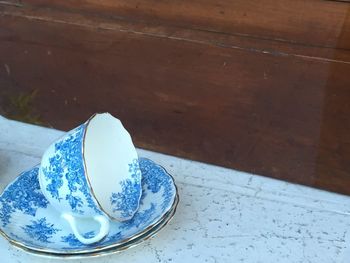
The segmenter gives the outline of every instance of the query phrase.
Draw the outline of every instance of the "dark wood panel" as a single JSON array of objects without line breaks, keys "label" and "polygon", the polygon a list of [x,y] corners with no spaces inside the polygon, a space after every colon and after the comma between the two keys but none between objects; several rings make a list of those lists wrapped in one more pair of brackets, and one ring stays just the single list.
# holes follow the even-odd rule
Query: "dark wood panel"
[{"label": "dark wood panel", "polygon": [[[350,69],[349,50],[340,48],[327,48],[264,38],[257,38],[185,28],[172,24],[154,24],[147,22],[126,20],[92,14],[86,11],[76,12],[64,9],[26,6],[26,0],[21,7],[0,5],[0,111],[11,116],[18,114],[17,109],[29,121],[38,122],[61,129],[69,129],[86,119],[94,112],[109,111],[120,118],[131,132],[137,145],[145,148],[221,165],[348,194],[350,193],[350,119],[350,80],[348,76]],[[339,28],[337,38],[326,30],[321,35],[319,39],[329,36],[335,47],[346,47],[349,43],[349,29],[347,21]],[[208,19],[213,26],[221,26],[221,22]],[[81,7],[85,6],[86,1],[81,1]],[[285,30],[286,37],[292,36]]]},{"label": "dark wood panel", "polygon": [[[35,20],[43,22],[50,22],[68,24],[75,26],[85,27],[91,30],[111,30],[146,35],[150,37],[163,38],[180,41],[189,42],[205,45],[209,45],[232,49],[244,50],[255,53],[261,53],[284,57],[288,56],[311,60],[315,60],[327,62],[349,63],[350,59],[350,50],[337,48],[318,47],[307,45],[302,45],[266,39],[254,39],[241,36],[235,36],[230,34],[209,32],[184,28],[179,28],[175,26],[146,24],[143,22],[133,22],[90,15],[85,13],[75,13],[54,9],[47,9],[45,8],[39,9],[35,7],[15,8],[2,8],[2,14],[10,16],[24,17],[31,20]],[[346,29],[342,36],[348,37]],[[49,36],[46,41],[52,41]],[[59,43],[54,44],[59,45]]]},{"label": "dark wood panel", "polygon": [[20,0],[0,0],[0,4],[2,5],[13,6],[21,7],[23,5],[20,2]]},{"label": "dark wood panel", "polygon": [[74,0],[22,0],[23,5],[32,5],[52,8],[52,6],[63,8],[67,11],[83,11],[88,12],[92,15],[107,15],[118,19],[132,21],[141,21],[156,24],[165,24],[188,28],[222,32],[255,39],[272,39],[276,41],[327,47],[333,47],[349,49],[350,31],[346,32],[347,40],[340,46],[337,40],[340,34],[348,29],[349,19],[347,19],[350,7],[349,3],[336,1],[310,0],[282,0],[278,1],[270,0],[251,1],[241,0],[230,1],[224,0],[194,0],[190,1],[176,0],[172,1],[144,0],[82,0],[78,1]]}]

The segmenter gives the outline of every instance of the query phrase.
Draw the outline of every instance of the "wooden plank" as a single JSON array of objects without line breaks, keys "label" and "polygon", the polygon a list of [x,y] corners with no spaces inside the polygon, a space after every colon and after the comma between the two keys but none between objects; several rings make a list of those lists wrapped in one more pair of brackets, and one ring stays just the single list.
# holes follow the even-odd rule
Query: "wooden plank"
[{"label": "wooden plank", "polygon": [[22,4],[21,5],[20,0],[0,0],[0,5],[15,6],[19,7],[23,5]]},{"label": "wooden plank", "polygon": [[[45,16],[40,10],[21,9],[2,8],[0,35],[0,83],[3,94],[11,96],[36,89],[38,93],[34,105],[36,111],[41,113],[41,121],[57,128],[70,129],[96,111],[109,111],[122,119],[126,126],[131,132],[137,145],[145,148],[190,158],[349,194],[350,190],[349,167],[350,156],[349,147],[349,82],[348,73],[350,68],[347,50],[341,51],[341,60],[331,59],[333,55],[324,51],[320,60],[309,56],[314,50],[307,46],[290,57],[274,52],[257,52],[251,45],[240,38],[222,38],[218,45],[208,41],[215,39],[214,33],[200,34],[196,31],[182,31],[166,26],[153,27],[114,20],[105,20],[87,14],[74,16],[64,11],[58,15],[53,11]],[[277,50],[294,50],[294,44],[283,46],[276,45]],[[340,45],[347,45],[347,28],[342,41]],[[236,48],[226,43],[238,43],[245,48]],[[187,37],[171,37],[177,33]],[[257,46],[267,45],[263,40]]]},{"label": "wooden plank", "polygon": [[[103,15],[129,21],[141,21],[149,23],[175,26],[186,28],[225,33],[255,39],[270,39],[280,42],[294,43],[301,45],[309,45],[345,49],[349,49],[350,37],[349,26],[349,3],[336,1],[310,0],[283,0],[279,1],[269,0],[252,1],[240,0],[233,1],[219,0],[196,0],[188,1],[176,0],[172,1],[126,0],[115,1],[111,0],[82,0],[78,1],[72,0],[22,0],[23,4],[52,8],[56,6],[71,12],[83,11],[88,12],[92,15]],[[346,29],[347,40],[340,45],[338,41],[339,35],[343,34]]]},{"label": "wooden plank", "polygon": [[[242,36],[236,36],[228,34],[202,31],[183,28],[179,28],[175,26],[146,24],[143,22],[132,22],[116,19],[110,19],[98,16],[92,16],[86,13],[75,13],[54,9],[39,8],[34,7],[16,8],[12,8],[6,7],[1,10],[2,15],[25,17],[32,20],[36,20],[44,22],[49,22],[69,24],[77,26],[90,28],[92,30],[114,30],[139,34],[143,34],[158,38],[164,38],[206,45],[211,45],[226,48],[245,50],[251,52],[268,54],[276,56],[284,56],[299,57],[304,59],[324,61],[327,62],[349,63],[350,59],[350,50],[344,49],[337,49],[325,47],[318,47],[307,45],[299,45],[295,43],[289,43],[266,39],[253,39]],[[347,33],[343,32],[342,36],[347,37]]]}]

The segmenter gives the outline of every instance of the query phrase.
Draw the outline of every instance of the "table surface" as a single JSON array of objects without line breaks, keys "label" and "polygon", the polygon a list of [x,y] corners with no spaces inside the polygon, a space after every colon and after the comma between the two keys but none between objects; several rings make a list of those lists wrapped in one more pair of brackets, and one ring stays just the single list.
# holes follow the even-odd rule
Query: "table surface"
[{"label": "table surface", "polygon": [[[260,176],[147,151],[139,149],[139,155],[151,159],[164,166],[175,178],[181,199],[174,219],[155,237],[131,249],[118,254],[81,260],[74,259],[74,262],[106,263],[117,262],[289,262],[345,263],[350,261],[350,234],[350,197],[285,182]],[[62,135],[61,131],[35,126],[13,121],[0,117],[0,188],[1,192],[7,184],[22,171],[38,163],[45,148],[56,138]],[[58,262],[62,259],[40,258],[26,253],[11,246],[4,238],[0,238],[0,253],[2,262]]]}]

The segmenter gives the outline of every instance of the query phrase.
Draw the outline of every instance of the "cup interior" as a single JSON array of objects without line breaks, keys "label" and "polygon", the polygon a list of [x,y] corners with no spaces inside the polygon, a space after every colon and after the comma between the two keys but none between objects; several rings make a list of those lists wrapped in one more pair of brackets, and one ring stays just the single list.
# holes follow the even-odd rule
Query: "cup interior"
[{"label": "cup interior", "polygon": [[116,219],[121,219],[115,212],[111,202],[111,197],[114,192],[122,191],[121,182],[130,176],[130,164],[133,160],[137,160],[137,153],[130,136],[123,126],[120,121],[108,113],[97,114],[88,121],[84,141],[83,153],[87,177],[90,184],[92,193],[102,209],[109,217]]}]

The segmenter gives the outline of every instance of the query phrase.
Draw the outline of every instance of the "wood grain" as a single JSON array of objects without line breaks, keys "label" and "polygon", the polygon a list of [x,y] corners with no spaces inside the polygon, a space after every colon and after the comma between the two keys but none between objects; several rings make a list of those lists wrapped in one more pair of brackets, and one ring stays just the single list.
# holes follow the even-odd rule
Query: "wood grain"
[{"label": "wood grain", "polygon": [[347,3],[321,1],[285,1],[272,7],[272,1],[252,1],[216,2],[224,6],[225,13],[216,12],[214,1],[165,3],[161,1],[138,1],[138,8],[133,7],[134,1],[93,1],[53,1],[22,1],[21,7],[0,4],[0,84],[9,95],[38,90],[34,105],[44,123],[60,129],[69,129],[86,119],[94,112],[108,111],[119,117],[132,134],[137,145],[145,148],[326,189],[350,195],[350,119],[350,90],[349,15]]},{"label": "wood grain", "polygon": [[349,49],[350,45],[349,38],[350,32],[346,31],[347,40],[339,47],[338,38],[340,34],[344,34],[344,30],[348,30],[348,22],[347,15],[349,11],[349,3],[318,0],[282,0],[278,1],[270,0],[251,1],[241,0],[230,1],[224,0],[194,0],[190,1],[176,0],[172,1],[144,0],[82,0],[78,1],[74,0],[25,0],[21,2],[43,7],[50,7],[54,6],[69,11],[85,11],[92,15],[106,15],[120,20],[137,21],[159,25],[169,25],[200,30],[230,34],[259,40],[264,39],[271,39],[279,42],[326,47],[335,47]]}]

